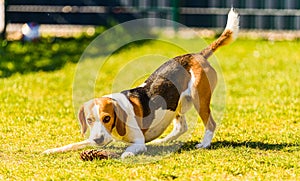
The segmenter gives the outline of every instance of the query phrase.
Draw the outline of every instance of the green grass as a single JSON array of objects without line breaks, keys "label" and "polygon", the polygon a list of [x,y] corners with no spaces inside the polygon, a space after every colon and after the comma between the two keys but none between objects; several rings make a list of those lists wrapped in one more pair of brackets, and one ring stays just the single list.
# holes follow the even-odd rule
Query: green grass
[{"label": "green grass", "polygon": [[89,42],[92,41],[92,37],[83,37],[65,39],[59,38],[43,38],[39,42],[5,41],[1,41],[0,48],[0,54],[1,58],[0,67],[0,77],[8,77],[15,73],[28,73],[34,71],[51,71],[59,69],[63,67],[66,63],[71,62],[76,63],[79,59],[81,54],[84,50]]},{"label": "green grass", "polygon": [[[49,155],[40,154],[46,149],[60,146],[81,140],[79,125],[74,114],[72,98],[72,89],[76,66],[72,61],[67,61],[57,70],[48,72],[38,71],[44,69],[33,69],[25,74],[15,73],[20,71],[13,71],[0,80],[0,95],[1,99],[0,116],[0,130],[1,134],[0,155],[0,180],[170,180],[174,179],[179,180],[300,180],[300,82],[299,41],[272,42],[260,40],[239,39],[233,44],[218,51],[211,61],[219,63],[226,86],[226,104],[221,117],[218,121],[218,129],[212,143],[211,149],[203,150],[194,149],[194,145],[201,140],[204,127],[193,111],[189,113],[190,132],[182,138],[183,146],[178,150],[161,158],[155,155],[145,153],[131,160],[122,161],[117,159],[88,162],[84,162],[79,159],[79,151]],[[173,57],[186,51],[166,43],[153,41],[136,46],[132,46],[112,56],[102,69],[96,81],[95,95],[99,96],[110,93],[114,79],[123,66],[144,54],[154,53],[168,57]],[[72,54],[73,48],[61,49],[75,41],[61,41],[57,50],[60,54],[70,58],[79,59],[82,50]],[[204,45],[198,45],[201,39],[186,40],[176,39],[177,44],[193,51],[200,50]],[[15,50],[31,48],[12,41],[10,46],[14,46]],[[125,146],[114,143],[108,149],[114,149],[120,153]],[[11,55],[22,62],[22,57],[15,55],[11,49]],[[48,53],[48,49],[41,49],[37,54]],[[39,42],[39,46],[51,46],[44,42]],[[142,165],[143,160],[155,160]],[[221,94],[216,94],[214,98],[216,101]],[[24,50],[25,57],[31,55]],[[32,60],[39,60],[33,55]],[[213,109],[219,105],[212,104]],[[86,47],[88,41],[81,46]],[[150,144],[149,148],[156,149]],[[53,54],[52,49],[48,54]],[[54,56],[54,62],[58,61]],[[164,154],[160,149],[158,152]],[[128,79],[132,80],[129,74]],[[137,160],[138,164],[133,163]]]}]

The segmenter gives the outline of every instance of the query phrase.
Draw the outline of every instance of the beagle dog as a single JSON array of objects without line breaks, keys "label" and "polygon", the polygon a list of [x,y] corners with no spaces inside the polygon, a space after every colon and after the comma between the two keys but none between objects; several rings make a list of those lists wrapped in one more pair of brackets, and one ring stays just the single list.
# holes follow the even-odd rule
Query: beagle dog
[{"label": "beagle dog", "polygon": [[[174,140],[187,131],[187,126],[185,114],[193,105],[204,123],[205,129],[205,133],[202,142],[196,145],[196,148],[206,148],[210,146],[216,128],[216,124],[211,114],[210,103],[212,94],[217,82],[217,76],[216,72],[209,63],[207,59],[221,46],[229,44],[236,39],[239,28],[239,17],[237,12],[232,8],[229,13],[226,28],[220,37],[199,53],[194,53],[178,56],[166,62],[162,65],[140,86],[132,89],[90,100],[84,103],[79,111],[78,116],[81,126],[81,131],[83,136],[90,127],[90,135],[87,140],[57,148],[47,150],[43,153],[48,153],[62,152],[80,149],[90,145],[98,145],[102,146],[107,144],[114,140],[120,140],[131,144],[120,157],[123,158],[134,155],[147,150],[145,143],[152,141],[156,143],[161,143]],[[161,139],[157,139],[166,129],[173,120],[174,127],[170,134]]]}]

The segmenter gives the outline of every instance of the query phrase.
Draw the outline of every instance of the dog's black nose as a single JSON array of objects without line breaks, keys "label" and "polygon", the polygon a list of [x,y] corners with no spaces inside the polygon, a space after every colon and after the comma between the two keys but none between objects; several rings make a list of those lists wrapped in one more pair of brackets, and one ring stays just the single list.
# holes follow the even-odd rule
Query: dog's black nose
[{"label": "dog's black nose", "polygon": [[93,140],[98,144],[102,144],[104,140],[104,137],[102,136],[99,138]]}]

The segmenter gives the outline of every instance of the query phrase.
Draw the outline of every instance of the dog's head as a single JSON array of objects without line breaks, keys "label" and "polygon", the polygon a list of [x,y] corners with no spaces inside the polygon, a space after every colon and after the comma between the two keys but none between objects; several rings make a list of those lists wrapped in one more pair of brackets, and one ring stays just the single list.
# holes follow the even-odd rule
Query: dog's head
[{"label": "dog's head", "polygon": [[89,101],[83,104],[79,111],[78,115],[79,121],[81,125],[81,132],[84,136],[89,126],[90,130],[90,135],[89,139],[99,145],[105,145],[112,141],[111,135],[122,136],[126,135],[126,124],[127,116],[126,112],[122,109],[116,101],[110,98],[104,97],[100,98],[97,98]]}]

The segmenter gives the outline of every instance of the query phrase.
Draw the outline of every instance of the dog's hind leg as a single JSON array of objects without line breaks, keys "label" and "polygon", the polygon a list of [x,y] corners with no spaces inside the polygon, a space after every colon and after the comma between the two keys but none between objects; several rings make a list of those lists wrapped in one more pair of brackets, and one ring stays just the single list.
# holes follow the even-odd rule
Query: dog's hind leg
[{"label": "dog's hind leg", "polygon": [[188,127],[187,126],[186,120],[184,115],[177,115],[175,119],[173,121],[173,129],[170,134],[169,134],[165,137],[161,139],[157,139],[151,142],[157,144],[171,141],[176,139],[180,136],[187,131]]},{"label": "dog's hind leg", "polygon": [[205,98],[207,99],[202,99],[200,103],[200,106],[196,105],[195,106],[202,120],[205,127],[205,133],[202,142],[196,145],[196,148],[206,148],[210,146],[212,138],[213,138],[215,129],[216,129],[216,124],[211,114],[210,105],[210,98],[208,99],[209,96]]},{"label": "dog's hind leg", "polygon": [[176,111],[177,111],[177,114],[174,120],[173,121],[173,129],[170,134],[169,134],[165,137],[161,139],[157,139],[151,142],[154,143],[158,143],[156,144],[172,141],[176,139],[183,134],[188,130],[188,127],[185,116],[184,114],[191,108],[192,104],[192,98],[189,96],[184,95],[182,96]]},{"label": "dog's hind leg", "polygon": [[202,142],[196,145],[196,148],[208,148],[210,146],[212,139],[214,135],[215,127],[216,129],[216,124],[211,115],[210,115],[208,119],[208,121],[203,121],[205,125],[205,132]]},{"label": "dog's hind leg", "polygon": [[200,71],[196,72],[198,78],[195,84],[193,85],[195,86],[192,92],[193,103],[195,108],[197,111],[202,120],[205,127],[205,133],[202,142],[196,145],[196,148],[206,148],[210,146],[212,139],[214,135],[214,132],[216,128],[216,124],[212,116],[210,107],[210,103],[213,91],[216,85],[217,81],[217,76],[215,71],[211,68],[210,68],[205,71]]}]

